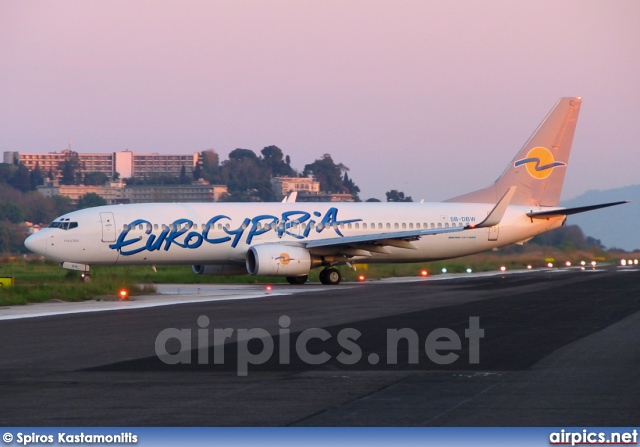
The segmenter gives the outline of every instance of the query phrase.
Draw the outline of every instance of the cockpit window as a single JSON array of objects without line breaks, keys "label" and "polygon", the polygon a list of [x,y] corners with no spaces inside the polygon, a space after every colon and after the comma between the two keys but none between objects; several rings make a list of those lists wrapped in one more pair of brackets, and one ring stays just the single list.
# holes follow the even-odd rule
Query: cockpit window
[{"label": "cockpit window", "polygon": [[69,219],[65,219],[65,221],[52,222],[49,226],[49,228],[59,228],[63,230],[68,230],[79,227],[77,222],[69,222]]}]

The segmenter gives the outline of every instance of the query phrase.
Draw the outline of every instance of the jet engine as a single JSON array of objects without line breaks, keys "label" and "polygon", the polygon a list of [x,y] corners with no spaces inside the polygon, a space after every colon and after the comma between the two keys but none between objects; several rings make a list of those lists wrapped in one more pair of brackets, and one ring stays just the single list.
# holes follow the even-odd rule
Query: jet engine
[{"label": "jet engine", "polygon": [[320,260],[313,259],[310,253],[305,248],[274,244],[265,244],[251,247],[247,253],[246,262],[246,269],[248,273],[253,275],[276,276],[283,276],[292,277],[296,276],[307,275],[312,267],[320,265]]}]

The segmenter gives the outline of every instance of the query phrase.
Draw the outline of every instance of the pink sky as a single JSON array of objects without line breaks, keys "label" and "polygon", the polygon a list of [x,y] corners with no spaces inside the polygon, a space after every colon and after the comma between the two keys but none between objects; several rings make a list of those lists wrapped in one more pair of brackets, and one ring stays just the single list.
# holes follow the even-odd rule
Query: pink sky
[{"label": "pink sky", "polygon": [[128,149],[142,153],[189,153],[213,148],[224,157],[237,146],[259,152],[264,146],[276,145],[291,156],[293,166],[299,170],[326,152],[352,169],[350,175],[362,189],[361,198],[383,198],[386,190],[399,189],[416,199],[440,200],[484,186],[495,180],[560,96],[580,96],[584,98],[563,198],[571,198],[589,189],[602,189],[640,183],[640,1],[348,1],[37,1],[5,0],[0,3],[0,151],[47,152],[59,150],[73,140],[72,149],[82,152],[107,152]]}]

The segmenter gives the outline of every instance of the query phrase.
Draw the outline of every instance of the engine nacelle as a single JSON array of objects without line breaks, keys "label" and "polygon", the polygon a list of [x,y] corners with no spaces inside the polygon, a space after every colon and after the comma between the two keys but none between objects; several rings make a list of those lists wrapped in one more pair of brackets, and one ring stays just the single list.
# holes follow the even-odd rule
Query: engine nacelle
[{"label": "engine nacelle", "polygon": [[245,266],[237,264],[219,264],[217,265],[192,265],[192,269],[195,274],[200,275],[225,276],[230,275],[246,275],[247,273]]},{"label": "engine nacelle", "polygon": [[246,262],[246,270],[253,275],[276,276],[299,276],[308,274],[312,266],[312,259],[309,251],[303,248],[276,244],[266,244],[251,247],[247,253]]}]

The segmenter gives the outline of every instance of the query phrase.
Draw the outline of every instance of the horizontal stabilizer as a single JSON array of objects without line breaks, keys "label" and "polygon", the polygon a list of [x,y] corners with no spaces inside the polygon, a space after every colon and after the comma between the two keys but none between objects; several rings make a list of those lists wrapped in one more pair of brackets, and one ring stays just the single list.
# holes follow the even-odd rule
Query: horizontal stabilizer
[{"label": "horizontal stabilizer", "polygon": [[556,216],[564,216],[576,214],[594,210],[627,203],[631,201],[619,201],[609,203],[594,205],[579,207],[559,209],[548,211],[538,211],[527,213],[527,216],[531,218],[544,218]]}]

